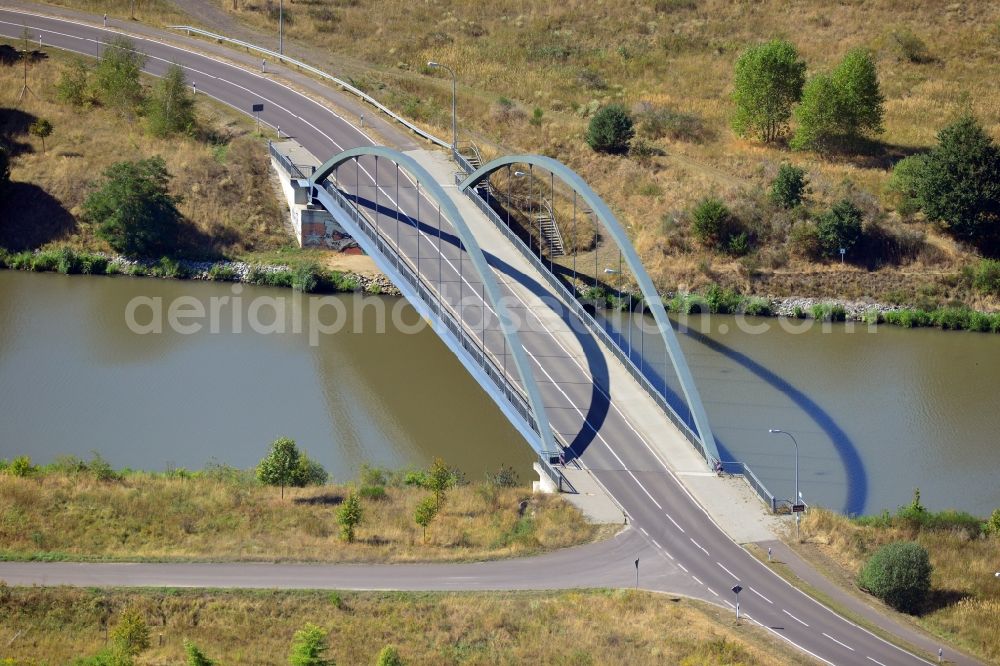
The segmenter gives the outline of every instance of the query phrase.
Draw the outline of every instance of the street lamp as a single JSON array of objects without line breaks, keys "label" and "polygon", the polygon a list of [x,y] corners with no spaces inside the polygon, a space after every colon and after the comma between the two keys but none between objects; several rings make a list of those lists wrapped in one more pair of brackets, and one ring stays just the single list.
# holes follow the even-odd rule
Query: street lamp
[{"label": "street lamp", "polygon": [[[799,502],[801,498],[801,494],[799,490],[799,449],[797,441],[791,433],[778,429],[769,429],[769,434],[785,434],[791,439],[795,447],[795,499],[793,502],[793,510],[795,504]],[[800,513],[795,511],[796,523],[796,537],[798,540],[799,534]]]},{"label": "street lamp", "polygon": [[279,55],[283,55],[283,0],[279,0]]},{"label": "street lamp", "polygon": [[452,126],[453,142],[452,146],[455,153],[458,153],[457,136],[457,78],[453,70],[447,66],[433,61],[427,63],[428,67],[440,68],[444,69],[450,73],[452,78]]}]

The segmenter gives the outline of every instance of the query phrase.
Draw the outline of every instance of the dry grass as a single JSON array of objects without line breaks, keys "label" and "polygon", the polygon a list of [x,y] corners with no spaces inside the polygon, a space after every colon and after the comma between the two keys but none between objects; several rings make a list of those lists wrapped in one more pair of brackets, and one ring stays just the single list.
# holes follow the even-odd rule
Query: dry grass
[{"label": "dry grass", "polygon": [[990,661],[1000,660],[1000,589],[994,576],[1000,556],[1000,536],[971,537],[963,530],[911,529],[900,522],[888,528],[862,525],[827,510],[815,509],[808,514],[802,524],[802,532],[805,542],[802,549],[809,556],[834,565],[841,583],[850,586],[863,563],[878,547],[892,541],[914,540],[928,550],[934,568],[930,609],[915,620],[924,628],[962,646]]},{"label": "dry grass", "polygon": [[0,587],[0,643],[13,664],[57,664],[100,650],[104,645],[106,624],[114,625],[116,615],[128,604],[142,610],[150,627],[152,647],[138,657],[137,664],[182,663],[182,640],[191,640],[213,659],[223,663],[286,664],[293,633],[309,621],[330,630],[328,655],[339,664],[373,664],[383,645],[395,644],[405,664],[676,664],[686,666],[807,664],[806,659],[753,626],[734,627],[728,613],[704,604],[633,591],[586,591],[551,593],[408,593],[234,592],[190,590],[151,591]]},{"label": "dry grass", "polygon": [[[252,249],[278,247],[292,241],[284,230],[283,215],[270,180],[266,146],[252,135],[252,122],[233,111],[199,96],[197,110],[200,128],[196,135],[157,139],[144,130],[142,119],[123,119],[105,108],[78,109],[57,100],[54,87],[71,56],[52,49],[46,58],[30,66],[28,83],[38,97],[30,97],[19,108],[16,103],[22,75],[21,66],[0,66],[0,123],[6,127],[7,141],[15,145],[12,173],[16,196],[8,196],[0,238],[0,246],[17,249],[67,244],[79,249],[107,250],[88,224],[79,221],[80,207],[89,192],[89,187],[112,162],[162,155],[172,176],[171,191],[184,197],[179,209],[187,221],[185,235],[190,254],[235,256]],[[41,142],[27,133],[27,127],[37,117],[47,118],[55,128],[43,151]]]},{"label": "dry grass", "polygon": [[[609,536],[614,527],[590,525],[578,510],[556,495],[532,496],[528,488],[501,489],[494,498],[483,491],[481,484],[459,486],[450,492],[446,503],[428,530],[426,543],[413,519],[415,506],[428,492],[415,486],[387,487],[384,501],[362,500],[365,516],[352,545],[341,541],[336,520],[337,505],[352,488],[343,484],[287,490],[282,500],[277,488],[264,487],[245,479],[199,477],[169,478],[143,473],[129,473],[120,481],[101,481],[86,473],[48,472],[28,479],[0,474],[0,556],[10,559],[214,560],[367,562],[448,561],[493,559],[526,555],[583,543]],[[522,518],[519,512],[519,501],[530,500]]]},{"label": "dry grass", "polygon": [[[376,1],[363,3],[304,0],[285,3],[287,36],[330,54],[310,53],[323,65],[353,76],[355,82],[398,110],[447,134],[450,118],[450,88],[446,74],[423,66],[431,58],[454,66],[460,81],[459,119],[464,132],[484,146],[504,146],[503,152],[534,151],[558,157],[582,174],[617,211],[661,286],[696,288],[714,280],[773,295],[838,291],[839,273],[865,272],[866,278],[846,277],[856,295],[879,296],[898,288],[895,267],[872,272],[834,265],[825,271],[787,251],[784,228],[777,228],[755,263],[710,256],[686,237],[688,221],[681,213],[710,192],[735,201],[766,187],[781,161],[789,160],[809,170],[815,205],[822,207],[846,193],[846,181],[880,199],[893,160],[932,144],[937,131],[967,105],[994,135],[1000,138],[1000,111],[995,84],[1000,75],[1000,5],[983,1],[943,6],[934,0],[857,2],[692,0],[602,3],[584,1],[531,3],[507,0],[497,3]],[[876,51],[886,104],[886,131],[873,154],[826,159],[738,140],[728,128],[733,62],[746,45],[773,36],[794,40],[812,72],[830,69],[849,48],[863,45]],[[613,101],[632,106],[644,101],[697,117],[705,131],[693,137],[651,139],[651,144],[664,154],[644,160],[594,155],[583,143],[587,109]],[[892,212],[884,222],[891,228],[925,231],[929,246],[906,265],[906,282],[937,284],[969,260],[969,251],[940,252],[940,236],[924,222],[902,222]],[[274,2],[247,0],[234,12],[230,0],[216,0],[217,6],[266,35],[274,32]],[[926,43],[932,61],[918,65],[903,57],[892,35],[907,29]],[[535,107],[542,110],[541,124],[530,123]],[[712,275],[695,267],[711,261]],[[750,281],[756,270],[765,278]]]}]

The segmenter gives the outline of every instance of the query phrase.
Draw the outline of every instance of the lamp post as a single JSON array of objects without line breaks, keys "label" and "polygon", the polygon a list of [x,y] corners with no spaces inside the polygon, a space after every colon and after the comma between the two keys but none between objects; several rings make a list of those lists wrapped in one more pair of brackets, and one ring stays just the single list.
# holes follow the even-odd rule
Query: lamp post
[{"label": "lamp post", "polygon": [[279,55],[283,55],[283,0],[279,0]]},{"label": "lamp post", "polygon": [[453,70],[449,67],[434,61],[427,62],[428,67],[441,68],[449,72],[452,78],[452,128],[453,140],[452,147],[454,152],[457,153],[457,78]]},{"label": "lamp post", "polygon": [[[795,498],[793,501],[793,505],[799,502],[801,495],[799,488],[799,449],[797,441],[789,432],[778,429],[769,429],[769,434],[786,434],[792,441],[795,448]],[[796,523],[796,537],[798,540],[799,534],[800,513],[795,511]]]}]

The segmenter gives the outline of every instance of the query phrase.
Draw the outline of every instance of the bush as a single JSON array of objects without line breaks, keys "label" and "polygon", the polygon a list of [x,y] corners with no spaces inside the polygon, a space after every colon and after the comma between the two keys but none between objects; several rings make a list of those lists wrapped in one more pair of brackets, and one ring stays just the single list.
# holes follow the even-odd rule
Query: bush
[{"label": "bush", "polygon": [[403,662],[398,652],[394,646],[386,645],[380,652],[377,658],[376,666],[403,666]]},{"label": "bush", "polygon": [[57,96],[62,101],[78,107],[88,105],[93,101],[89,89],[90,68],[81,57],[76,57],[62,73],[56,85]]},{"label": "bush", "polygon": [[782,208],[789,209],[794,208],[801,204],[807,189],[807,180],[805,170],[790,164],[785,163],[780,166],[776,177],[769,192],[769,197],[774,204]]},{"label": "bush", "polygon": [[735,132],[741,136],[752,135],[765,142],[774,141],[783,134],[791,114],[792,105],[799,100],[802,94],[806,65],[799,57],[794,45],[784,40],[773,40],[766,43],[749,47],[740,56],[735,65],[733,99],[737,109],[732,122]]},{"label": "bush", "polygon": [[208,271],[208,278],[213,281],[237,281],[239,276],[236,271],[232,266],[225,264],[213,264]]},{"label": "bush", "polygon": [[695,235],[704,245],[715,248],[719,248],[729,239],[733,225],[732,215],[729,209],[720,199],[713,197],[707,197],[699,202],[692,211],[692,229]]},{"label": "bush", "polygon": [[908,542],[893,542],[882,547],[866,562],[858,576],[858,586],[881,599],[894,608],[903,612],[914,613],[920,609],[929,591],[932,569],[926,549],[916,543]]},{"label": "bush", "polygon": [[930,54],[929,50],[924,42],[908,28],[903,28],[892,32],[891,37],[892,43],[902,59],[915,64],[921,64],[933,62],[934,58]]},{"label": "bush", "polygon": [[816,225],[816,230],[820,253],[823,257],[830,258],[838,256],[841,248],[849,252],[861,237],[862,231],[862,214],[859,208],[849,200],[844,199],[834,205],[829,211],[818,218]]},{"label": "bush", "polygon": [[51,272],[57,269],[59,261],[59,254],[54,251],[44,251],[33,255],[31,261],[31,270],[35,272]]},{"label": "bush", "polygon": [[117,653],[130,657],[134,657],[149,647],[150,643],[149,629],[141,612],[137,609],[130,607],[126,607],[121,612],[118,623],[110,633],[110,640]]},{"label": "bush", "polygon": [[186,657],[186,662],[187,666],[214,666],[215,662],[210,659],[193,643],[185,639],[183,645]]},{"label": "bush", "polygon": [[170,175],[162,158],[154,157],[136,162],[125,161],[112,164],[103,174],[104,179],[97,189],[89,194],[82,206],[84,219],[97,225],[97,235],[108,242],[115,250],[129,256],[155,256],[165,254],[175,247],[181,216],[177,208],[180,198],[168,194]]},{"label": "bush", "polygon": [[12,476],[24,478],[34,475],[38,470],[37,466],[33,465],[29,456],[18,456],[5,465],[5,472]]},{"label": "bush", "polygon": [[667,107],[658,106],[648,103],[640,103],[635,110],[636,126],[639,134],[645,138],[654,140],[666,137],[673,140],[686,141],[696,143],[700,143],[709,138],[710,133],[700,118],[694,115],[676,111]]},{"label": "bush", "polygon": [[177,133],[190,133],[194,128],[195,120],[193,95],[188,89],[183,69],[175,64],[171,64],[164,76],[157,80],[147,106],[147,118],[151,132],[156,136],[162,137]]},{"label": "bush", "polygon": [[366,463],[361,466],[359,477],[362,486],[385,486],[388,481],[388,475],[386,470],[378,467],[369,465]]},{"label": "bush", "polygon": [[519,483],[519,478],[517,473],[514,468],[508,465],[501,465],[495,474],[487,473],[487,482],[494,487],[503,488],[510,488],[517,487]]},{"label": "bush", "polygon": [[83,274],[102,274],[107,272],[108,266],[108,261],[104,256],[86,253],[78,256],[79,272]]},{"label": "bush", "polygon": [[1000,535],[1000,508],[994,510],[984,526],[986,532],[995,535]]},{"label": "bush", "polygon": [[939,222],[947,233],[960,240],[971,243],[990,253],[1000,252],[1000,149],[972,115],[967,115],[938,133],[938,145],[926,156],[926,167],[920,173],[916,190],[920,205],[928,218]]},{"label": "bush", "polygon": [[151,272],[152,276],[168,278],[183,279],[189,277],[189,271],[178,260],[165,256],[160,259],[158,263],[152,267]]},{"label": "bush", "polygon": [[64,247],[57,251],[57,263],[56,267],[57,271],[63,274],[74,274],[80,272],[80,261],[71,248]]},{"label": "bush", "polygon": [[108,41],[94,72],[94,83],[98,98],[104,105],[116,110],[122,115],[133,115],[142,104],[144,95],[140,77],[146,59],[145,55],[138,51],[134,42],[123,36],[117,36]]},{"label": "bush", "polygon": [[838,304],[814,304],[810,310],[813,318],[822,321],[831,321],[840,322],[846,320],[846,311],[844,307]]},{"label": "bush", "polygon": [[628,152],[629,144],[634,135],[633,121],[624,107],[619,104],[612,104],[601,109],[591,118],[586,135],[586,140],[588,144],[594,151],[615,154],[624,154]]},{"label": "bush", "polygon": [[744,304],[743,309],[743,314],[754,316],[771,316],[773,313],[773,307],[771,301],[765,298],[757,297],[748,299]]},{"label": "bush", "polygon": [[329,475],[319,462],[313,460],[303,453],[299,457],[292,485],[299,487],[311,485],[322,485],[327,482]]},{"label": "bush", "polygon": [[985,259],[980,261],[974,270],[972,282],[974,288],[979,292],[996,296],[1000,296],[1000,260]]},{"label": "bush", "polygon": [[716,284],[712,284],[705,293],[705,299],[711,312],[718,314],[731,314],[737,312],[744,298],[737,292],[731,288],[722,288]]},{"label": "bush", "polygon": [[[337,521],[341,529],[341,537],[349,543],[354,541],[356,526],[363,520],[363,511],[359,499],[354,493],[350,493],[337,511]],[[377,487],[380,491],[381,489],[384,495],[384,489]]]},{"label": "bush", "polygon": [[328,649],[327,636],[327,631],[311,623],[307,623],[303,628],[295,632],[289,659],[290,666],[333,666],[334,662],[324,656]]},{"label": "bush", "polygon": [[927,164],[927,156],[923,154],[906,157],[895,164],[885,190],[891,195],[897,211],[904,216],[912,215],[920,209],[918,190],[920,183],[924,177]]},{"label": "bush", "polygon": [[320,278],[320,269],[314,264],[305,264],[296,268],[293,273],[291,283],[292,288],[306,293],[310,293],[316,291]]}]

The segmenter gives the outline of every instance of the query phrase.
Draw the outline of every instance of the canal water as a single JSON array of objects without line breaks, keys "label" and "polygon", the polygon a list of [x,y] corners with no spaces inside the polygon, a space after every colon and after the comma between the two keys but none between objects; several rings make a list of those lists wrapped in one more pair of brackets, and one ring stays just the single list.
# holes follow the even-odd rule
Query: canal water
[{"label": "canal water", "polygon": [[[292,303],[292,292],[230,284],[0,272],[0,458],[27,453],[40,463],[65,453],[86,457],[95,449],[117,466],[161,470],[171,466],[198,468],[213,460],[240,467],[254,466],[277,436],[289,436],[340,480],[353,479],[362,462],[395,468],[424,465],[439,455],[475,479],[505,463],[515,466],[524,481],[530,479],[531,450],[433,332],[426,328],[412,335],[418,316],[400,299],[367,297],[360,312],[355,296],[326,297],[323,307]],[[871,513],[907,503],[918,486],[925,505],[985,514],[1000,505],[1000,450],[995,441],[1000,428],[1000,335],[827,324],[766,319],[694,316],[682,321],[682,342],[725,456],[747,461],[776,496],[794,495],[794,450],[790,438],[767,434],[770,427],[793,432],[800,446],[800,488],[806,501],[849,512]],[[633,347],[644,350],[651,372],[665,374],[653,339],[634,328]],[[310,336],[311,319],[338,332]],[[174,303],[180,328],[170,326],[170,305]],[[139,333],[154,328],[158,311],[162,333]],[[132,328],[125,319],[131,302]]]}]

